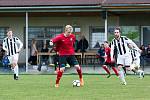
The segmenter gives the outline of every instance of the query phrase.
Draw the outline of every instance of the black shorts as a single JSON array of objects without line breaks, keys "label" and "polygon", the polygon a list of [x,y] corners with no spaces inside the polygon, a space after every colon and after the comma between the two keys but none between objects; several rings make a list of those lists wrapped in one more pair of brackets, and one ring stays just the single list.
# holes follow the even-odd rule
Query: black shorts
[{"label": "black shorts", "polygon": [[59,62],[60,68],[65,67],[67,63],[71,66],[71,65],[75,66],[73,65],[78,65],[79,64],[75,56],[73,55],[66,55],[62,56],[59,56]]},{"label": "black shorts", "polygon": [[115,67],[115,63],[113,63],[105,62],[104,65],[107,65],[111,67]]}]

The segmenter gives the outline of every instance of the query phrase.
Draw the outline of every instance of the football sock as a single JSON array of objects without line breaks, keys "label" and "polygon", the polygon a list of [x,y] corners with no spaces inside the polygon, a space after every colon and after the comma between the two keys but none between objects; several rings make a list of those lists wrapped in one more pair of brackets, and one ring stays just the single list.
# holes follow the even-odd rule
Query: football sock
[{"label": "football sock", "polygon": [[126,67],[122,67],[124,71],[125,75],[126,73]]},{"label": "football sock", "polygon": [[137,71],[132,69],[133,72],[137,74]]},{"label": "football sock", "polygon": [[109,75],[110,73],[110,72],[108,68],[106,67],[108,66],[103,65],[102,67]]},{"label": "football sock", "polygon": [[16,74],[14,74],[14,79],[16,79]]},{"label": "football sock", "polygon": [[118,76],[119,76],[117,69],[114,67],[112,67],[113,70],[117,77]]},{"label": "football sock", "polygon": [[17,77],[18,75],[18,66],[17,64],[14,68],[14,75],[15,73]]},{"label": "football sock", "polygon": [[123,70],[119,70],[119,76],[121,77],[119,77],[122,82],[126,82],[125,79]]},{"label": "football sock", "polygon": [[137,74],[144,71],[140,70],[137,70],[136,72]]},{"label": "football sock", "polygon": [[82,77],[82,71],[81,66],[79,69],[77,66],[76,70],[78,73],[80,80]]},{"label": "football sock", "polygon": [[62,76],[63,72],[59,70],[57,73],[56,84],[59,84],[59,82]]}]

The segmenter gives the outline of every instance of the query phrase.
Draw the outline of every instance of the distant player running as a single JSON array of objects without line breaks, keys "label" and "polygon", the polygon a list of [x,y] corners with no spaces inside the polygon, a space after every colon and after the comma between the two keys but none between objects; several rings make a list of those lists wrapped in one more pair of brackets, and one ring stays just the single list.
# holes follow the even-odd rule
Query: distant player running
[{"label": "distant player running", "polygon": [[108,43],[106,40],[104,43],[105,53],[105,57],[104,55],[105,61],[104,65],[102,65],[102,68],[106,71],[108,75],[107,77],[108,79],[111,75],[110,71],[108,67],[108,66],[111,67],[116,75],[117,77],[119,75],[117,69],[115,67],[115,63],[113,62],[111,62],[111,58],[110,54],[111,52],[111,48],[110,48]]},{"label": "distant player running", "polygon": [[17,62],[18,64],[19,51],[20,53],[22,46],[23,48],[23,43],[21,42],[19,38],[13,36],[12,28],[11,30],[10,27],[7,31],[7,36],[8,37],[4,38],[3,43],[3,48],[7,53],[8,58],[12,69],[14,72],[14,80],[18,80],[18,78],[19,68]]},{"label": "distant player running", "polygon": [[58,50],[59,58],[59,63],[60,69],[57,73],[57,75],[55,87],[59,87],[59,82],[65,69],[66,64],[69,63],[67,64],[75,66],[79,76],[80,80],[81,87],[82,85],[83,87],[84,83],[82,76],[82,72],[81,67],[80,67],[78,62],[77,59],[76,60],[74,53],[75,55],[74,45],[76,38],[75,40],[75,36],[76,35],[72,34],[73,29],[71,25],[66,25],[65,28],[65,32],[56,36],[56,37],[50,40],[50,45],[56,44]]},{"label": "distant player running", "polygon": [[132,58],[132,64],[130,65],[130,69],[128,70],[131,70],[138,75],[139,75],[139,78],[144,78],[144,71],[139,69],[140,67],[140,53],[136,48],[135,49],[133,45],[129,43],[128,46],[129,46]]}]

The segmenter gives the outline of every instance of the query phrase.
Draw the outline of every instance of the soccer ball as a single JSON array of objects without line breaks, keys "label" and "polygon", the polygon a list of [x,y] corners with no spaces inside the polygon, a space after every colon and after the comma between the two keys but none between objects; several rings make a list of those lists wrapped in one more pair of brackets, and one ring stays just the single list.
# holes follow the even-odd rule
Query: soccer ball
[{"label": "soccer ball", "polygon": [[80,81],[78,80],[73,80],[72,84],[74,88],[75,87],[80,87]]}]

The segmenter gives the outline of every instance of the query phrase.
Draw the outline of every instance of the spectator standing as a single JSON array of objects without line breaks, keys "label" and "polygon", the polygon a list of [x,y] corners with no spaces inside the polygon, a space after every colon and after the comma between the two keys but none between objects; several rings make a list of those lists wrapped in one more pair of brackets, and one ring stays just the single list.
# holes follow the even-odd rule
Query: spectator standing
[{"label": "spectator standing", "polygon": [[78,44],[78,52],[86,52],[87,49],[89,45],[87,40],[84,35],[82,35],[80,40]]},{"label": "spectator standing", "polygon": [[142,46],[140,48],[142,52],[141,53],[140,59],[141,63],[141,65],[145,66],[144,65],[144,61],[146,57],[146,50],[144,45],[140,45]]},{"label": "spectator standing", "polygon": [[75,50],[75,52],[78,52],[78,44],[79,42],[76,38],[74,46]]},{"label": "spectator standing", "polygon": [[150,58],[150,44],[148,44],[148,46],[146,50],[146,54],[147,58]]},{"label": "spectator standing", "polygon": [[[41,71],[41,66],[44,65],[48,65],[48,63],[49,55],[42,55],[41,57],[41,61],[39,67],[38,65],[38,70]],[[41,48],[41,52],[46,53],[50,52],[49,51],[47,44],[44,44],[42,50]]]},{"label": "spectator standing", "polygon": [[0,60],[1,62],[4,55],[5,55],[5,51],[3,49],[2,44],[0,44]]},{"label": "spectator standing", "polygon": [[31,65],[36,65],[37,63],[37,55],[38,51],[36,46],[37,42],[35,39],[32,39],[31,50],[31,55],[28,61]]}]

